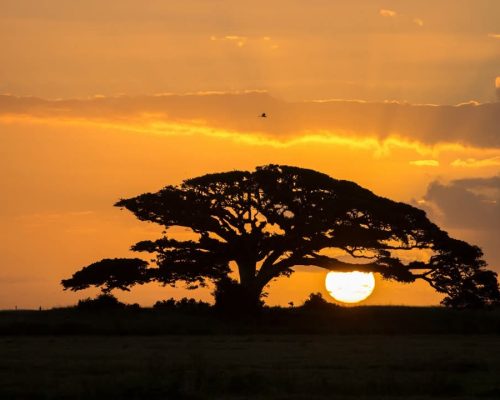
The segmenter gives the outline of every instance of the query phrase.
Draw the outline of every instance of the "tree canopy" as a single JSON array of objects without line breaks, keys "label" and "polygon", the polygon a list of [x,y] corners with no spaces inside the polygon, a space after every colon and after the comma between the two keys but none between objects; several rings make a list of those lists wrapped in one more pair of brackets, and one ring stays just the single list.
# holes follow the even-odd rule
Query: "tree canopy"
[{"label": "tree canopy", "polygon": [[[190,287],[204,285],[209,281],[228,282],[228,276],[234,264],[239,280],[233,284],[241,292],[240,301],[258,305],[264,287],[273,279],[292,274],[295,266],[311,266],[333,271],[359,271],[379,273],[385,278],[408,283],[420,279],[426,281],[437,291],[446,294],[442,304],[456,307],[481,306],[496,303],[500,297],[496,273],[487,269],[480,248],[452,238],[427,218],[425,212],[410,205],[378,196],[353,182],[335,179],[314,170],[278,165],[266,165],[251,171],[234,171],[210,174],[186,180],[178,186],[170,185],[155,193],[147,193],[117,202],[116,206],[128,209],[140,220],[161,224],[165,229],[165,235],[156,240],[146,240],[135,244],[131,249],[155,254],[156,267],[148,269],[150,278],[171,286],[182,280]],[[171,233],[174,227],[188,228],[192,233],[193,239],[180,240]]]},{"label": "tree canopy", "polygon": [[152,277],[150,273],[151,271],[147,269],[148,264],[146,261],[136,258],[132,259],[124,258],[116,258],[114,259],[106,259],[93,263],[74,273],[72,277],[61,282],[64,288],[76,291],[88,288],[91,286],[100,287],[104,293],[108,293],[115,289],[119,289],[129,291],[130,287],[136,284],[141,284],[149,282]]}]

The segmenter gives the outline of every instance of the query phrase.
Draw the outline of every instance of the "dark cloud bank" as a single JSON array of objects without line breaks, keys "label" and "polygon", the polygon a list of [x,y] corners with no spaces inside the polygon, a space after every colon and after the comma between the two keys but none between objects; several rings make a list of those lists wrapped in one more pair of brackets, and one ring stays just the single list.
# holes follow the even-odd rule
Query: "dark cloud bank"
[{"label": "dark cloud bank", "polygon": [[486,178],[477,178],[461,179],[452,181],[448,184],[444,184],[434,181],[429,185],[424,199],[429,202],[433,203],[442,213],[443,221],[448,227],[457,228],[488,230],[494,231],[497,238],[500,233],[500,176]]},{"label": "dark cloud bank", "polygon": [[[469,103],[458,105],[416,105],[392,102],[376,103],[338,100],[315,102],[284,102],[260,91],[235,94],[222,93],[182,95],[174,95],[98,97],[87,99],[47,100],[31,97],[18,97],[0,94],[0,115],[23,114],[36,117],[68,117],[72,118],[126,120],[153,114],[155,119],[175,122],[201,121],[211,127],[242,132],[259,132],[283,140],[310,132],[364,137],[371,136],[384,139],[390,136],[397,136],[431,145],[448,142],[488,148],[500,148],[500,102],[483,104]],[[262,112],[266,112],[269,118],[258,118]]]},{"label": "dark cloud bank", "polygon": [[500,272],[500,250],[498,240],[500,233],[500,175],[487,178],[474,178],[454,180],[446,184],[435,181],[430,184],[424,197],[425,203],[415,205],[426,210],[432,218],[442,223],[444,227],[461,232],[460,237],[480,246],[485,253],[486,259],[491,266]]}]

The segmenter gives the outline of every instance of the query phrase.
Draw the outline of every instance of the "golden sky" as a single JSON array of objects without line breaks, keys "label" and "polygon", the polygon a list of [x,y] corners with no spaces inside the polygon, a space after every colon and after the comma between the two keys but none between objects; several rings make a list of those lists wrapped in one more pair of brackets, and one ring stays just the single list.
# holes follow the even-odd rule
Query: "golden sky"
[{"label": "golden sky", "polygon": [[[131,214],[111,207],[117,199],[155,190],[207,172],[254,168],[257,164],[280,163],[316,169],[337,178],[355,181],[381,195],[424,208],[432,219],[455,236],[482,246],[491,268],[500,271],[499,231],[500,217],[500,4],[497,0],[315,1],[131,1],[0,0],[0,183],[0,308],[66,305],[95,292],[63,293],[58,282],[83,266],[106,257],[130,256],[129,246],[139,240],[156,237],[162,229],[136,220]],[[289,279],[277,280],[269,289],[268,304],[301,303],[311,292],[324,291],[325,271],[301,269]],[[376,292],[362,304],[438,304],[440,297],[424,284],[403,285],[377,280]],[[149,304],[161,298],[186,296],[184,288],[139,287],[119,298]],[[190,293],[205,300],[210,297],[207,290]],[[266,119],[258,118],[261,112],[269,113]]]}]

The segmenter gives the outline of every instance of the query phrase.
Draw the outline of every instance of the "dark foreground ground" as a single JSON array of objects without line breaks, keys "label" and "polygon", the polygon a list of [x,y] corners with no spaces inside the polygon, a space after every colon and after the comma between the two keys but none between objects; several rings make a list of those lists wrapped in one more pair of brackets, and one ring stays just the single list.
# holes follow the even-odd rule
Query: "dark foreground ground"
[{"label": "dark foreground ground", "polygon": [[224,319],[203,313],[167,312],[155,310],[126,310],[96,313],[84,313],[73,310],[38,312],[0,312],[0,399],[272,399],[500,399],[500,315],[498,311],[455,312],[450,310],[361,307],[310,313],[292,312],[271,312],[253,319]]}]

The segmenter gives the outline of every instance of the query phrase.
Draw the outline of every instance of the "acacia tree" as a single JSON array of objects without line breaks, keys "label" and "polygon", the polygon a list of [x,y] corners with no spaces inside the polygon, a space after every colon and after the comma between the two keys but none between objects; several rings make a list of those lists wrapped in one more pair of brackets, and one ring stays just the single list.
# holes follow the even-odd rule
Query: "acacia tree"
[{"label": "acacia tree", "polygon": [[[235,171],[211,174],[186,180],[180,186],[168,186],[155,193],[147,193],[117,202],[116,206],[128,209],[139,219],[159,224],[165,228],[165,235],[157,240],[140,241],[131,248],[136,251],[145,251],[156,255],[156,268],[150,269],[151,278],[169,286],[183,280],[190,287],[205,285],[209,279],[220,284],[216,301],[228,299],[220,294],[231,292],[230,301],[242,307],[257,307],[264,287],[273,279],[292,274],[294,266],[311,266],[333,271],[360,271],[380,273],[383,277],[401,282],[412,282],[418,279],[424,280],[439,292],[446,294],[442,304],[458,307],[491,305],[499,301],[500,295],[495,273],[487,269],[480,248],[452,238],[427,219],[423,211],[406,204],[380,197],[352,182],[334,179],[316,171],[289,166],[267,165],[252,171]],[[178,240],[171,233],[173,227],[184,227],[192,231],[194,239]],[[231,265],[235,266],[239,281],[228,280]],[[418,252],[425,252],[429,257],[414,259]]]}]

